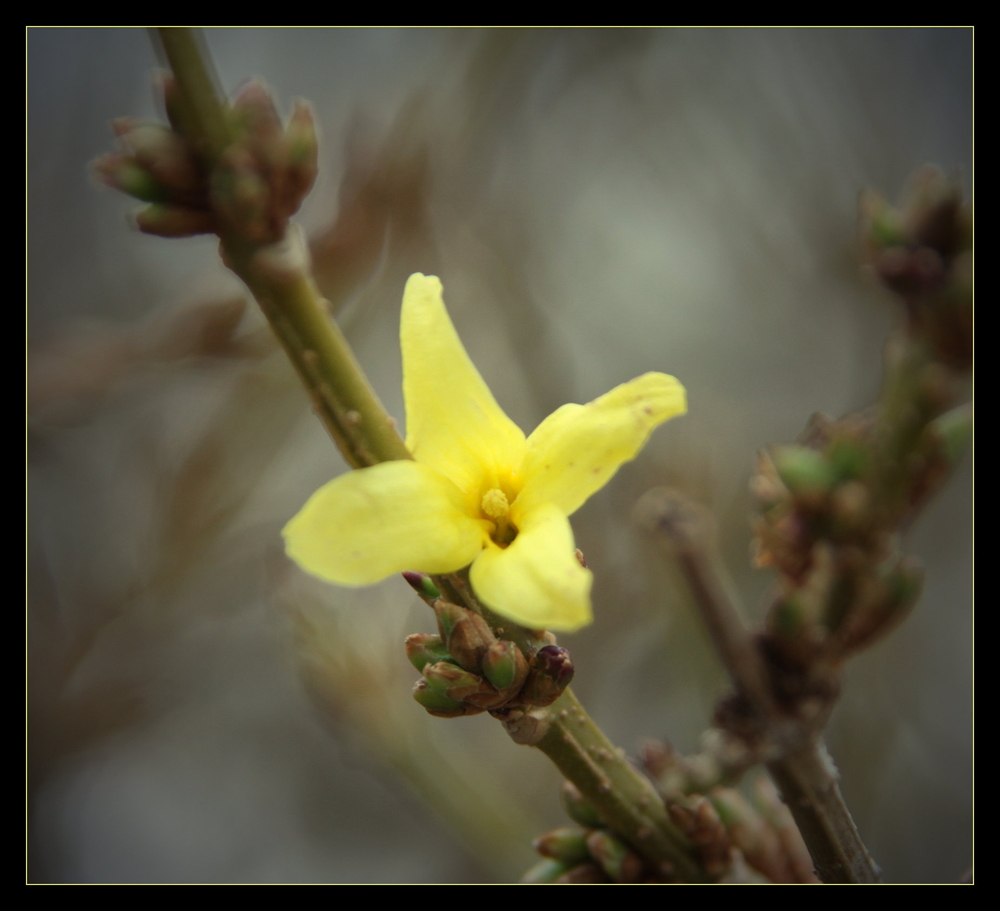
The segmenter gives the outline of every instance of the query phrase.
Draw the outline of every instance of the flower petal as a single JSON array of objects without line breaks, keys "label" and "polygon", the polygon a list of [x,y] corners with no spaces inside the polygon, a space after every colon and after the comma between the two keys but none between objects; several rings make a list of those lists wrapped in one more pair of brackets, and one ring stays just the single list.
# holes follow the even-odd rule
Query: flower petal
[{"label": "flower petal", "polygon": [[654,428],[664,421],[686,412],[686,395],[683,386],[673,377],[658,373],[648,373],[614,389],[586,405],[566,404],[544,420],[529,437],[521,473],[523,487],[512,508],[512,519],[520,528],[522,514],[529,514],[545,502],[553,503],[569,516],[595,492],[605,485],[623,463],[635,458]]},{"label": "flower petal", "polygon": [[568,519],[557,507],[547,504],[527,517],[514,540],[505,550],[491,543],[472,564],[470,579],[477,596],[494,611],[529,628],[572,632],[589,623],[592,617],[590,599],[592,574],[579,563],[575,555],[574,539]]},{"label": "flower petal", "polygon": [[388,462],[347,473],[321,487],[283,530],[288,555],[305,570],[335,584],[357,586],[371,584],[399,571],[410,570],[434,573],[451,572],[470,564],[488,540],[489,523],[469,517],[462,509],[462,496],[452,483],[432,469],[408,460]]},{"label": "flower petal", "polygon": [[411,276],[404,292],[401,322],[401,341],[403,365],[403,389],[406,413],[407,444],[416,461],[432,467],[453,481],[477,508],[485,485],[494,487],[518,467],[524,454],[525,434],[504,414],[467,354],[445,309],[440,279],[418,273]]}]

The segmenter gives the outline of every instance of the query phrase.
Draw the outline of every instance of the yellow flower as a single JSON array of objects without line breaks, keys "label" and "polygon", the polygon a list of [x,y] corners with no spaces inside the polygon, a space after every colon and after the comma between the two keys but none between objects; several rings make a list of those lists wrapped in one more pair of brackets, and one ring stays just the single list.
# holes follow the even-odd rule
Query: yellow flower
[{"label": "yellow flower", "polygon": [[470,579],[477,596],[497,613],[527,627],[572,631],[590,622],[591,573],[578,563],[568,517],[610,480],[621,464],[634,458],[659,423],[686,412],[685,390],[674,377],[648,372],[586,405],[565,404],[542,422],[528,438],[502,411],[463,347],[445,309],[439,278],[417,274],[408,279],[402,303],[401,340],[408,447],[414,459],[386,462],[346,474],[321,487],[284,529],[287,553],[305,570],[327,581],[350,586],[367,585],[404,570],[449,574],[471,564]]}]

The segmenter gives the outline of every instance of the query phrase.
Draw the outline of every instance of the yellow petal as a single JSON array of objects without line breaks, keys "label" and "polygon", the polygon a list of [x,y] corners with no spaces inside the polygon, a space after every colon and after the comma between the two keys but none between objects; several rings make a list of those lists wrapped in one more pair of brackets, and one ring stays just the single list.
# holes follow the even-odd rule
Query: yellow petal
[{"label": "yellow petal", "polygon": [[522,515],[529,514],[543,503],[553,503],[569,516],[595,492],[605,485],[623,463],[634,458],[644,445],[653,429],[663,421],[686,412],[686,395],[683,386],[673,377],[658,373],[648,373],[614,389],[586,405],[566,404],[544,420],[527,440],[527,451],[521,473],[523,487],[512,507],[511,518],[519,528]]},{"label": "yellow petal", "polygon": [[417,461],[432,467],[453,481],[469,498],[467,502],[475,508],[486,489],[496,486],[520,465],[525,443],[523,432],[503,413],[464,349],[445,308],[439,278],[416,273],[408,279],[403,298],[401,328],[404,397],[406,413],[407,445]]},{"label": "yellow petal", "polygon": [[287,554],[305,570],[325,580],[343,585],[357,586],[370,584],[402,570],[438,573],[455,571],[469,564],[481,550],[488,536],[489,523],[469,517],[462,509],[462,496],[455,486],[432,469],[408,460],[388,462],[348,473],[322,486],[283,530]]},{"label": "yellow petal", "polygon": [[572,632],[589,623],[592,617],[590,599],[592,576],[576,559],[573,535],[566,514],[548,503],[527,517],[514,540],[505,550],[491,543],[472,564],[470,579],[477,596],[488,606],[499,614],[529,628]]}]

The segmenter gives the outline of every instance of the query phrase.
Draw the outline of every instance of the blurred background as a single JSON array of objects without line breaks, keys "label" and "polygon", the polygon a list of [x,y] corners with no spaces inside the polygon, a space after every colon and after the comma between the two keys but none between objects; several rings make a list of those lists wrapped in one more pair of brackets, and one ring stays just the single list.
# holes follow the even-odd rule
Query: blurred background
[{"label": "blurred background", "polygon": [[[282,99],[309,98],[321,127],[321,176],[300,217],[313,239],[317,276],[388,410],[402,419],[397,319],[404,280],[413,270],[440,275],[457,329],[502,406],[526,431],[564,401],[584,402],[649,369],[675,374],[689,389],[690,414],[659,429],[642,455],[573,517],[577,539],[595,573],[595,624],[561,641],[574,653],[577,693],[612,739],[632,754],[651,736],[693,752],[727,683],[672,566],[632,521],[634,502],[651,486],[674,484],[707,505],[718,520],[725,565],[750,617],[761,618],[771,579],[750,567],[748,481],[758,447],[793,440],[815,410],[836,416],[871,404],[878,392],[882,342],[899,313],[859,265],[855,233],[858,191],[876,186],[894,200],[914,167],[933,161],[972,185],[972,34],[970,29],[340,29],[209,29],[207,42],[227,91],[257,75]],[[28,540],[29,882],[509,882],[534,862],[529,838],[566,821],[558,805],[558,777],[541,753],[513,745],[490,717],[431,719],[409,697],[416,675],[402,654],[405,634],[433,629],[432,616],[400,578],[358,592],[327,587],[305,577],[283,557],[279,531],[314,489],[344,468],[264,325],[205,237],[167,242],[128,230],[129,201],[96,185],[87,163],[114,145],[109,122],[120,115],[159,118],[149,76],[157,60],[142,29],[28,29]],[[892,882],[955,882],[971,862],[971,466],[968,459],[909,534],[906,548],[926,563],[926,595],[906,625],[850,665],[827,739],[862,836]]]}]

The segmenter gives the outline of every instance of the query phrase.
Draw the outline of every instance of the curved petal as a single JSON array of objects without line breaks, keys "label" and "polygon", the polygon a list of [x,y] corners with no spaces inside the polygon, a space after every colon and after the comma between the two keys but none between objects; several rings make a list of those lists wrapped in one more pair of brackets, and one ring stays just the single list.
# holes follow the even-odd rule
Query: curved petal
[{"label": "curved petal", "polygon": [[529,437],[521,474],[524,486],[512,507],[512,520],[520,527],[520,516],[530,514],[543,503],[553,503],[569,516],[595,492],[606,484],[622,464],[634,458],[659,423],[686,412],[686,395],[683,386],[673,377],[658,373],[648,373],[614,389],[586,405],[565,405],[546,418]]},{"label": "curved petal", "polygon": [[524,433],[502,411],[464,349],[445,308],[440,279],[418,273],[411,276],[404,291],[401,322],[403,385],[407,430],[406,443],[415,459],[451,479],[477,506],[485,485],[494,487],[520,465],[525,443]]},{"label": "curved petal", "polygon": [[432,469],[408,460],[388,462],[347,473],[320,488],[283,530],[287,554],[305,570],[325,580],[343,585],[356,586],[371,584],[405,569],[434,573],[453,572],[471,563],[488,539],[489,523],[469,517],[461,508],[462,496],[453,484]]},{"label": "curved petal", "polygon": [[515,539],[505,550],[491,542],[471,566],[470,579],[477,596],[488,606],[501,615],[529,628],[572,632],[589,623],[592,617],[590,599],[592,574],[579,563],[575,555],[574,541],[568,518],[556,506],[546,505],[528,517]]}]

